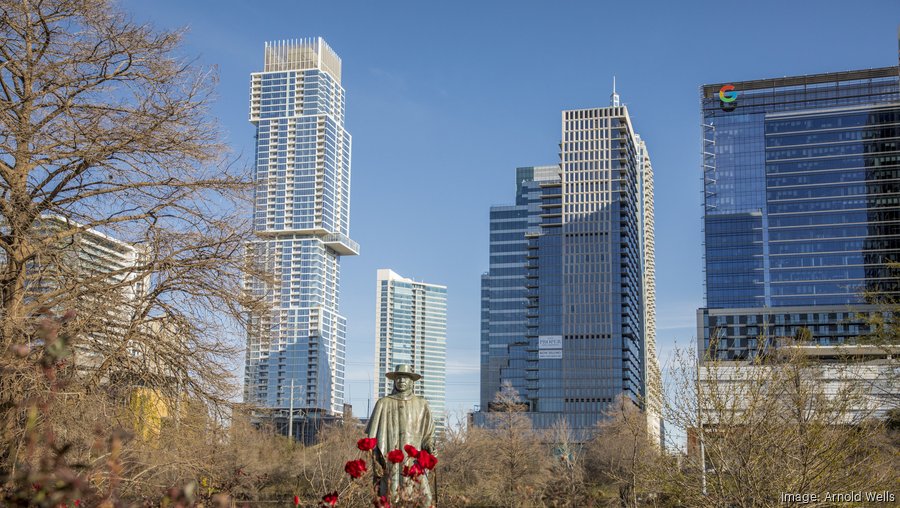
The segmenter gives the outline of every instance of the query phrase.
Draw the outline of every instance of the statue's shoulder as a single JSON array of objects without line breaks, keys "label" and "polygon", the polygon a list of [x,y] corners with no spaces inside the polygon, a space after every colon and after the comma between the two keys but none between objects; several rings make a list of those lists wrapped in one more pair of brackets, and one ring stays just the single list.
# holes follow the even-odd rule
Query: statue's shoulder
[{"label": "statue's shoulder", "polygon": [[380,418],[385,413],[391,411],[392,405],[389,401],[390,399],[387,397],[382,397],[377,400],[373,408],[370,416],[370,420],[376,420]]},{"label": "statue's shoulder", "polygon": [[379,398],[376,402],[375,407],[377,408],[386,404],[390,404],[393,398],[389,395]]},{"label": "statue's shoulder", "polygon": [[430,408],[429,404],[426,398],[422,396],[416,395],[414,395],[411,399],[411,400],[416,402],[416,403]]}]

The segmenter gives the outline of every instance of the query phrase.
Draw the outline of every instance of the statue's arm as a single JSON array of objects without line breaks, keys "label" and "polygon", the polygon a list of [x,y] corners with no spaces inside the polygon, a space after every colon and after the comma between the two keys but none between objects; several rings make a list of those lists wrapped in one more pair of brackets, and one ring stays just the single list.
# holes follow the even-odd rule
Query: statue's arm
[{"label": "statue's arm", "polygon": [[426,402],[424,409],[424,425],[423,440],[421,448],[428,451],[430,453],[434,453],[434,437],[435,427],[430,408]]},{"label": "statue's arm", "polygon": [[383,404],[380,398],[376,403],[371,414],[365,431],[367,436],[371,438],[377,437],[378,429],[379,429],[382,412]]},{"label": "statue's arm", "polygon": [[384,452],[382,448],[384,445],[383,440],[384,436],[383,430],[380,437],[379,433],[382,427],[382,422],[384,410],[384,405],[380,398],[376,403],[371,415],[365,431],[367,437],[379,439],[378,440],[374,453],[376,461],[384,467],[385,463]]}]

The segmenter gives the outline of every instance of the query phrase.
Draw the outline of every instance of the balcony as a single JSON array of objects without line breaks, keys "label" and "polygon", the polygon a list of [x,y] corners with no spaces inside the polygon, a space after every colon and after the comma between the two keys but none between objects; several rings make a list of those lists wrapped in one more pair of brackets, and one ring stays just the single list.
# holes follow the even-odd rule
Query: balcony
[{"label": "balcony", "polygon": [[352,240],[347,236],[340,233],[332,233],[324,236],[323,241],[325,245],[341,255],[359,255],[360,248],[358,243]]}]

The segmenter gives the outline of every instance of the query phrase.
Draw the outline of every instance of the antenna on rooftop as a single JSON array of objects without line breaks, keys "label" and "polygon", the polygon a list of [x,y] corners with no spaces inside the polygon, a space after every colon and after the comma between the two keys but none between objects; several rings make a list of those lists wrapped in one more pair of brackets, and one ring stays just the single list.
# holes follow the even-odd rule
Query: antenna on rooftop
[{"label": "antenna on rooftop", "polygon": [[613,89],[612,93],[610,97],[610,106],[616,107],[620,105],[620,98],[616,90],[616,78],[614,75],[613,80]]}]

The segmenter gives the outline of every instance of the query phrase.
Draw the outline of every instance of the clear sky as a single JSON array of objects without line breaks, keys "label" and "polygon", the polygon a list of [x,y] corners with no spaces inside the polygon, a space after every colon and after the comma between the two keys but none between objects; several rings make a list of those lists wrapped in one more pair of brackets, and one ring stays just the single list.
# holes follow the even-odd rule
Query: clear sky
[{"label": "clear sky", "polygon": [[900,1],[751,1],[744,2],[632,1],[370,1],[123,0],[122,5],[137,20],[164,29],[187,27],[184,55],[199,57],[198,64],[217,67],[221,81],[214,110],[236,152],[251,164],[254,129],[248,121],[249,73],[262,70],[264,41],[320,36],[342,57],[347,127],[353,137],[350,235],[361,244],[361,256],[343,258],[341,311],[348,319],[347,393],[357,415],[366,411],[374,368],[375,270],[388,267],[406,277],[448,286],[448,410],[464,411],[478,403],[480,274],[488,269],[488,212],[490,205],[514,202],[514,167],[557,163],[561,110],[607,105],[614,74],[637,131],[648,144],[655,173],[658,350],[663,364],[674,344],[689,345],[695,336],[695,312],[702,304],[700,124],[698,87],[702,84],[896,65]]}]

